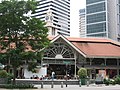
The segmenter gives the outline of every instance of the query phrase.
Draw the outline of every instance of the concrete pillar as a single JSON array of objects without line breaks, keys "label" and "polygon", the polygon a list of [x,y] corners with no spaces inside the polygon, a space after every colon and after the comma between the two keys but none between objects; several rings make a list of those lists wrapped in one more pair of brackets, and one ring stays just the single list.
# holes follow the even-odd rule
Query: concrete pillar
[{"label": "concrete pillar", "polygon": [[68,86],[67,82],[67,78],[66,81],[66,88]]},{"label": "concrete pillar", "polygon": [[54,83],[52,81],[51,86],[52,89],[54,87]]},{"label": "concrete pillar", "polygon": [[61,88],[63,88],[63,82],[61,82]]},{"label": "concrete pillar", "polygon": [[90,57],[90,67],[92,64],[92,59]]},{"label": "concrete pillar", "polygon": [[74,75],[76,79],[76,58],[77,60],[76,51],[74,57],[75,55],[75,70]]},{"label": "concrete pillar", "polygon": [[17,75],[17,78],[20,78],[20,69],[17,69],[18,72],[17,73],[18,77]]},{"label": "concrete pillar", "polygon": [[81,78],[79,81],[79,87],[81,87]]},{"label": "concrete pillar", "polygon": [[90,68],[90,79],[92,79],[92,73],[91,72],[92,70]]},{"label": "concrete pillar", "polygon": [[106,64],[106,59],[104,59],[105,63],[105,67],[107,63]]},{"label": "concrete pillar", "polygon": [[119,59],[117,59],[117,66],[119,66]]},{"label": "concrete pillar", "polygon": [[89,87],[89,80],[87,80],[87,87]]},{"label": "concrete pillar", "polygon": [[41,88],[43,88],[43,82],[41,82]]},{"label": "concrete pillar", "polygon": [[117,75],[119,75],[119,69],[117,69]]}]

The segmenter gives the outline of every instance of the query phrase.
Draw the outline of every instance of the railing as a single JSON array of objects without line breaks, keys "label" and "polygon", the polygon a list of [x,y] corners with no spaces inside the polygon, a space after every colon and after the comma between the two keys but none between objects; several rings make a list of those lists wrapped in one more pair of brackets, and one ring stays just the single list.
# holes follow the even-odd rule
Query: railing
[{"label": "railing", "polygon": [[[19,83],[27,84],[25,83],[31,84],[40,85],[42,83],[45,85],[51,85],[52,81],[55,85],[61,85],[61,82],[63,82],[63,84],[66,84],[66,80],[44,80],[30,79],[16,79],[16,83],[18,84]],[[67,84],[70,85],[79,85],[79,80],[67,80]]]},{"label": "railing", "polygon": [[[120,64],[119,66],[117,65],[94,65],[84,64],[84,66],[84,67],[89,68],[94,68],[98,69],[100,68],[103,69],[101,68],[106,69],[104,68],[109,69],[120,69]],[[82,67],[83,65],[83,64],[77,64],[78,67]]]}]

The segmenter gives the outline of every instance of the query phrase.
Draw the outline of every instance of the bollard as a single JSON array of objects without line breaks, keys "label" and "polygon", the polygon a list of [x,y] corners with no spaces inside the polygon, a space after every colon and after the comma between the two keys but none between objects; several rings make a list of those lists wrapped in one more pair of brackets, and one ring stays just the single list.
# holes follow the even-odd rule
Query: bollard
[{"label": "bollard", "polygon": [[61,88],[63,88],[63,82],[61,82]]},{"label": "bollard", "polygon": [[67,86],[67,79],[66,81],[66,88]]},{"label": "bollard", "polygon": [[51,86],[52,89],[54,85],[53,86],[54,83],[52,81]]},{"label": "bollard", "polygon": [[89,81],[87,79],[87,87],[89,87]]},{"label": "bollard", "polygon": [[41,82],[41,88],[43,88],[43,82]]},{"label": "bollard", "polygon": [[79,80],[79,87],[81,87],[81,80]]}]

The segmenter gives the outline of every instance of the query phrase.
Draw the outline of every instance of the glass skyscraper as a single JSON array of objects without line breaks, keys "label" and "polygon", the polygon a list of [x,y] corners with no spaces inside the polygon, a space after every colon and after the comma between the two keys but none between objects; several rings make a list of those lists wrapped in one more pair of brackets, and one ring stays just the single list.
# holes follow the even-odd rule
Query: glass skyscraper
[{"label": "glass skyscraper", "polygon": [[107,22],[107,16],[106,1],[104,0],[86,0],[86,18],[87,32],[87,36],[90,37],[108,37],[107,31],[108,33]]},{"label": "glass skyscraper", "polygon": [[86,36],[89,37],[104,37],[112,39],[118,41],[120,40],[120,0],[86,0]]}]

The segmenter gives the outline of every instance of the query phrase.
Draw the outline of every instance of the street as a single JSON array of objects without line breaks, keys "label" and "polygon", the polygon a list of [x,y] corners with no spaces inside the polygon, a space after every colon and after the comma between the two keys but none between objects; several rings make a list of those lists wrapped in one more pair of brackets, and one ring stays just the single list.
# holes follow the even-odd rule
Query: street
[{"label": "street", "polygon": [[51,86],[52,85],[44,85],[44,86],[42,89],[40,85],[39,87],[38,85],[36,86],[40,89],[38,90],[97,90],[95,89],[100,90],[120,90],[120,85],[113,85],[115,86],[111,85],[108,86],[102,85],[97,86],[99,85],[90,85],[89,87],[85,86],[78,87],[80,86],[78,85],[68,85],[66,88],[65,84],[62,89],[60,85],[54,85],[52,89]]}]

